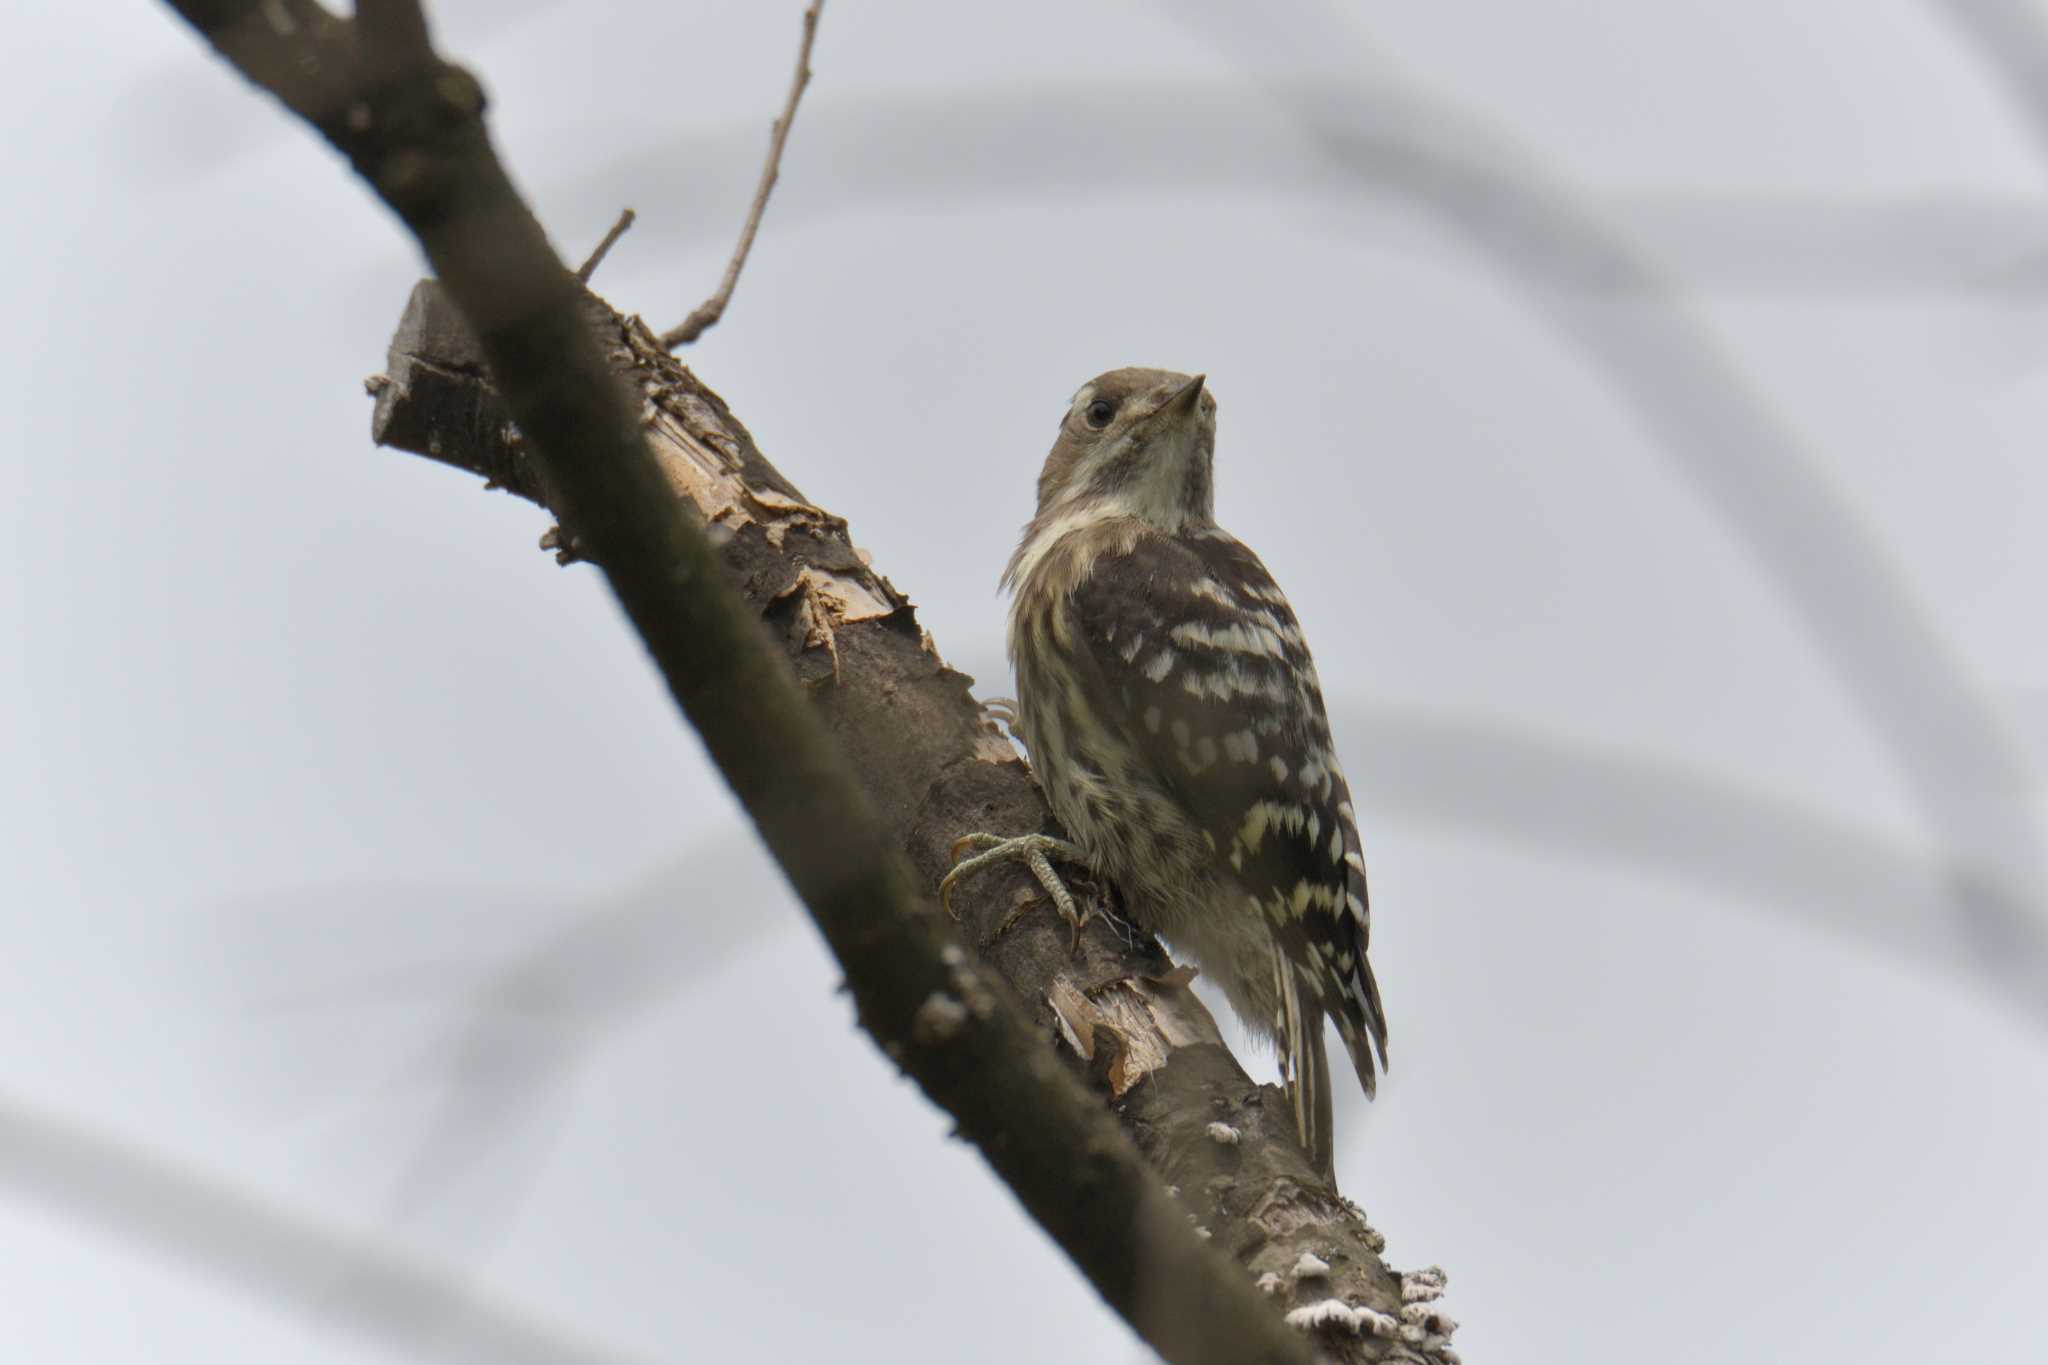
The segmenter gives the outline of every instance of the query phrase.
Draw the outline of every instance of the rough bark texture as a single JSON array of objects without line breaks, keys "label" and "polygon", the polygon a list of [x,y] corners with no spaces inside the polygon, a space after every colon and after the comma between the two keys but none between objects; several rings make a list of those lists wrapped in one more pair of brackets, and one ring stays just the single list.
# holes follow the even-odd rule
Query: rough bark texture
[{"label": "rough bark texture", "polygon": [[[1456,1360],[1445,1341],[1453,1324],[1435,1308],[1443,1277],[1434,1270],[1399,1276],[1381,1261],[1382,1240],[1356,1208],[1316,1176],[1295,1140],[1280,1092],[1253,1084],[1223,1045],[1210,1016],[1151,938],[1099,918],[1075,941],[1020,868],[1003,866],[962,883],[952,900],[970,943],[1032,1008],[1042,1033],[1094,1083],[1199,1227],[1335,1359]],[[970,831],[1052,830],[1049,813],[1022,760],[917,624],[910,604],[851,542],[845,522],[814,506],[763,457],[742,423],[641,324],[586,294],[583,312],[616,373],[640,399],[640,420],[681,513],[711,527],[727,574],[782,647],[831,732],[844,747],[891,836],[930,886],[948,869],[953,840]],[[375,440],[459,467],[548,507],[545,483],[493,389],[480,353],[456,311],[429,281],[417,287],[392,342],[386,373],[373,379]],[[542,538],[565,559],[581,555],[573,523]]]}]

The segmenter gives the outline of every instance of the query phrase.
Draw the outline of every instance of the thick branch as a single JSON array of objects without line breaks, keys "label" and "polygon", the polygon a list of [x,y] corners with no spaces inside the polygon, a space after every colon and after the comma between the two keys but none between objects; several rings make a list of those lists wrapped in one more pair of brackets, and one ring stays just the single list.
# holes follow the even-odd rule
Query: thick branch
[{"label": "thick branch", "polygon": [[[1039,1040],[997,978],[973,965],[923,891],[936,867],[927,842],[912,842],[924,863],[913,875],[896,836],[947,782],[919,794],[866,790],[829,732],[852,639],[841,638],[840,619],[862,618],[905,643],[916,630],[900,601],[879,579],[863,599],[848,594],[866,575],[836,525],[762,466],[742,481],[752,443],[714,398],[685,390],[627,397],[592,334],[588,295],[555,256],[488,145],[477,82],[427,53],[395,0],[371,8],[384,21],[367,34],[294,0],[174,0],[175,7],[240,68],[321,129],[413,231],[469,327],[521,439],[506,460],[562,519],[568,545],[600,565],[685,711],[844,966],[863,1026],[944,1108],[1118,1312],[1171,1361],[1304,1361],[1310,1352],[1251,1291],[1238,1271],[1189,1232],[1190,1212],[1175,1203],[1087,1091]],[[731,492],[714,524],[729,539],[808,543],[816,553],[770,600],[769,625],[802,637],[816,709],[762,631],[763,613],[732,588],[703,523],[674,495],[676,470],[657,461],[642,427],[679,432],[689,480]],[[919,643],[925,691],[970,708],[964,684]],[[903,729],[862,736],[838,726],[855,762],[903,744]],[[952,782],[1011,765],[955,759],[935,765]],[[611,349],[666,355],[645,328],[630,328]],[[986,731],[976,741],[986,755],[998,742]]]}]

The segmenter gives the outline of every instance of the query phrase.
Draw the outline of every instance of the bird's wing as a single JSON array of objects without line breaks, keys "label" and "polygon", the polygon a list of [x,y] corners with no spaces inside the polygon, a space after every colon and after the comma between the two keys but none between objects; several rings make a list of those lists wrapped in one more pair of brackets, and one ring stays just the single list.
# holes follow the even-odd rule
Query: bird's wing
[{"label": "bird's wing", "polygon": [[1102,555],[1071,597],[1077,640],[1103,673],[1105,704],[1250,898],[1257,900],[1313,992],[1311,1004],[1336,1018],[1367,1093],[1376,1085],[1369,1040],[1385,1066],[1386,1023],[1368,960],[1369,913],[1364,862],[1347,786],[1338,766],[1316,673],[1294,612],[1256,554],[1224,532],[1212,529],[1185,536],[1141,535],[1126,552]]}]

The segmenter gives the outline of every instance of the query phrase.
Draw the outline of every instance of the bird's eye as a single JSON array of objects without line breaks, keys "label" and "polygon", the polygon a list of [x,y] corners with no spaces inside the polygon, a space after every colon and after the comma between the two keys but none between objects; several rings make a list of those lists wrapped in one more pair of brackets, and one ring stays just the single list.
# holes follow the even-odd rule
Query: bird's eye
[{"label": "bird's eye", "polygon": [[1090,428],[1099,430],[1105,427],[1116,413],[1116,404],[1106,399],[1097,399],[1089,404],[1084,412],[1084,418]]}]

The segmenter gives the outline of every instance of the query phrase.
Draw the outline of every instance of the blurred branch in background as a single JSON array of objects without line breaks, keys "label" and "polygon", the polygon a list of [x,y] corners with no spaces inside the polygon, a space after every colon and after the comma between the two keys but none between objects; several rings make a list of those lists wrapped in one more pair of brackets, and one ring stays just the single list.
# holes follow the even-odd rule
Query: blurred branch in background
[{"label": "blurred branch in background", "polygon": [[[1407,200],[1410,189],[1383,171],[1333,178],[1323,155],[1268,97],[1209,85],[1156,82],[1093,84],[1078,79],[1049,91],[980,90],[863,101],[841,96],[830,120],[805,127],[805,176],[777,192],[777,222],[784,227],[874,203],[1036,203],[1218,190],[1309,207]],[[1659,287],[1861,296],[1924,291],[2039,302],[2042,282],[2012,279],[2015,268],[2048,252],[2048,228],[2032,200],[1987,195],[1861,200],[1814,197],[1639,192],[1582,197],[1579,204],[1660,268]],[[602,200],[627,185],[658,213],[641,227],[651,240],[695,245],[720,239],[727,228],[691,191],[710,184],[738,193],[754,172],[757,151],[751,126],[665,135],[648,149],[620,151],[571,184],[580,197]],[[1305,91],[1325,86],[1354,101],[1361,124],[1397,138],[1406,104],[1375,89],[1308,76],[1292,83]],[[1561,287],[1626,295],[1633,280],[1587,272],[1568,259],[1526,261]],[[1166,159],[1151,152],[1165,141],[1200,152]],[[1410,157],[1438,154],[1423,138]]]},{"label": "blurred branch in background", "polygon": [[[1930,0],[1962,33],[1984,66],[2003,88],[2044,163],[2048,163],[2048,12],[2035,0]],[[2004,288],[2020,291],[2035,289],[2048,282],[2048,244],[2037,240],[2018,268],[2001,272],[1998,283]]]},{"label": "blurred branch in background", "polygon": [[[806,127],[806,177],[776,194],[778,222],[800,222],[843,205],[905,198],[1046,200],[1083,191],[1098,195],[1224,186],[1307,201],[1384,193],[1372,184],[1333,186],[1292,125],[1273,119],[1271,101],[1209,85],[1076,81],[1053,90],[945,92],[864,102],[841,95],[831,121]],[[1659,265],[1665,285],[1716,291],[1862,295],[1928,291],[2038,303],[2048,274],[2033,266],[2048,256],[2048,230],[2035,202],[1957,188],[1940,196],[1869,200],[1717,193],[1584,193],[1579,202]],[[660,215],[640,232],[661,243],[716,241],[731,232],[720,192],[743,193],[761,171],[758,124],[731,120],[712,131],[645,126],[659,146],[599,157],[593,174],[563,190],[572,201],[604,200],[623,183]],[[1926,0],[1965,31],[2045,144],[2048,139],[2048,83],[2028,74],[2048,68],[2048,17],[2029,0]],[[212,138],[180,137],[121,169],[147,183],[217,174],[268,130],[224,127]],[[125,125],[184,128],[206,100],[203,75],[167,66],[116,93]],[[562,0],[498,1],[463,13],[463,30],[474,42],[494,41]],[[1164,158],[1149,153],[1163,135],[1201,153]],[[1104,127],[1128,128],[1129,140],[1101,138]]]},{"label": "blurred branch in background", "polygon": [[[374,884],[293,888],[208,905],[203,913],[223,926],[226,971],[211,992],[232,1003],[240,1030],[269,1056],[274,1082],[295,1093],[304,1075],[326,1077],[318,1093],[298,1096],[300,1104],[329,1110],[374,1095],[378,1115],[399,1104],[424,1120],[390,1182],[386,1221],[395,1227],[444,1222],[473,1245],[518,1218],[528,1180],[567,1110],[563,1094],[592,1057],[670,1001],[717,976],[742,950],[795,923],[780,913],[789,893],[750,836],[703,841],[603,897],[548,895],[529,887]],[[365,1074],[367,1032],[394,1019],[403,1062]]]},{"label": "blurred branch in background", "polygon": [[1988,72],[2001,85],[2044,160],[2048,160],[2048,13],[2034,0],[1929,0],[1930,6],[1958,28]]},{"label": "blurred branch in background", "polygon": [[1469,834],[1488,834],[1692,884],[1753,912],[1785,916],[1894,953],[1917,969],[1942,967],[1963,983],[1992,986],[1996,998],[2035,1027],[2048,1027],[2048,999],[2027,984],[2048,974],[2048,925],[2033,917],[2017,918],[2008,950],[2016,959],[2008,972],[1986,973],[1975,944],[1947,927],[1967,909],[1945,864],[1812,808],[1679,765],[1601,750],[1510,724],[1340,706],[1332,713],[1338,735],[1364,757],[1353,787],[1372,809],[1440,822]]},{"label": "blurred branch in background", "polygon": [[[562,1095],[589,1056],[670,999],[720,972],[741,949],[790,923],[769,909],[787,899],[783,886],[763,879],[761,854],[725,840],[702,842],[609,898],[552,912],[546,929],[517,942],[504,935],[471,947],[473,961],[422,982],[413,1003],[433,1006],[448,1019],[412,1065],[410,1079],[425,1080],[442,1092],[433,1119],[394,1182],[390,1206],[395,1222],[421,1216],[492,1151],[519,1143],[550,1120],[549,1103]],[[360,1007],[371,981],[359,970],[324,984],[320,993],[338,1012]],[[520,1191],[501,1184],[492,1190],[491,1216],[506,1218]],[[739,914],[730,910],[753,899],[732,889],[751,882],[764,904]]]},{"label": "blurred branch in background", "polygon": [[224,1281],[412,1358],[514,1365],[628,1365],[628,1358],[572,1337],[478,1294],[463,1276],[411,1262],[368,1242],[287,1214],[257,1197],[97,1133],[0,1098],[0,1182],[69,1217],[92,1223],[183,1268],[200,1267]]}]

